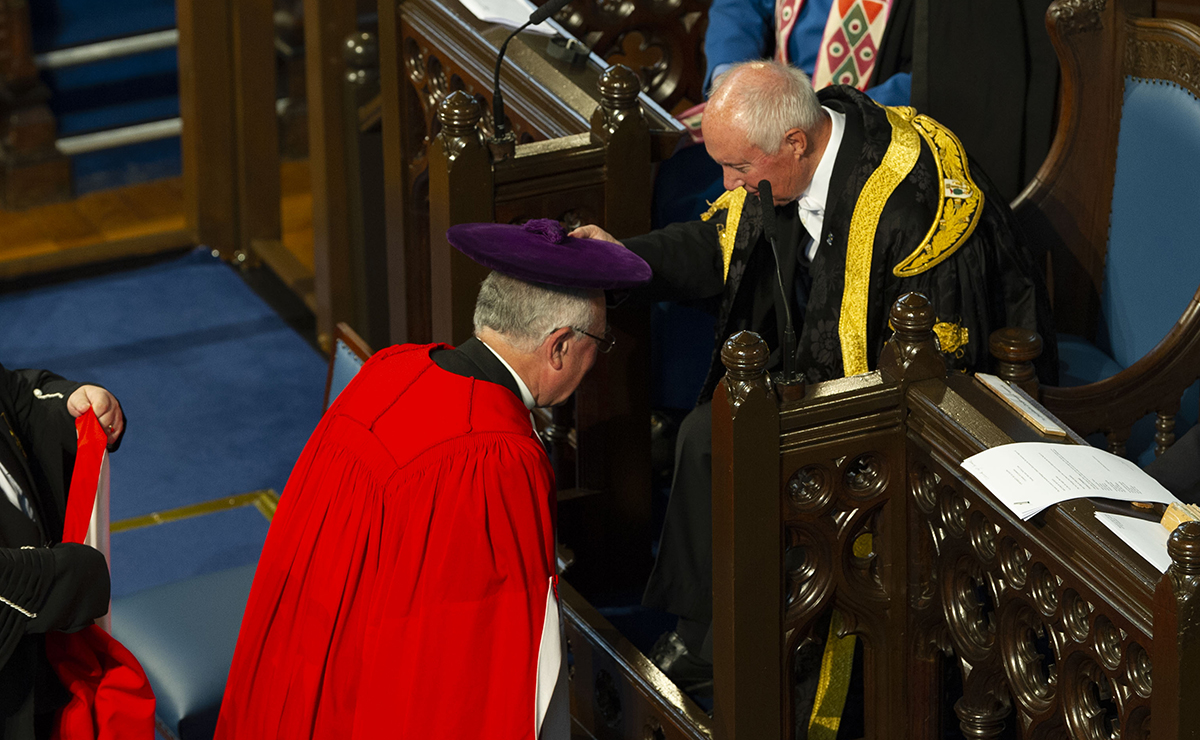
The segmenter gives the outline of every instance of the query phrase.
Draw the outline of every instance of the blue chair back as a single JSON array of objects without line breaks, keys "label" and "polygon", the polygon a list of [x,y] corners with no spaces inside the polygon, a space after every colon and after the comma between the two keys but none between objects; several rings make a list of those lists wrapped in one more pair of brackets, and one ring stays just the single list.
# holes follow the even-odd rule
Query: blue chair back
[{"label": "blue chair back", "polygon": [[[1172,81],[1127,77],[1125,83],[1101,305],[1102,324],[1097,333],[1097,346],[1126,368],[1151,351],[1167,335],[1200,287],[1200,148],[1200,98]],[[1197,422],[1199,383],[1184,393],[1176,428],[1180,433]],[[1148,419],[1137,424],[1129,448],[1145,463],[1153,454],[1139,449],[1150,444],[1154,429]]]},{"label": "blue chair back", "polygon": [[1200,99],[1174,82],[1126,77],[1118,145],[1107,256],[1101,302],[1104,323],[1097,335],[1097,344],[1124,367],[1128,367],[1155,347],[1180,318],[1200,283]]},{"label": "blue chair back", "polygon": [[330,407],[340,393],[349,383],[361,368],[365,361],[339,337],[336,341],[332,355],[332,361],[326,409]]}]

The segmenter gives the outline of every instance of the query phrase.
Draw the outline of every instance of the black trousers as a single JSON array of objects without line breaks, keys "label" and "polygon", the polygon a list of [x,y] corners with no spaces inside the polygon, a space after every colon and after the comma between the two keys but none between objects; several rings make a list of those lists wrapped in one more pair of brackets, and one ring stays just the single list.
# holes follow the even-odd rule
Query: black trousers
[{"label": "black trousers", "polygon": [[711,401],[694,408],[684,419],[677,434],[674,475],[656,561],[643,598],[644,606],[672,613],[697,622],[708,623],[712,622],[712,529],[711,525],[712,493],[712,436]]}]

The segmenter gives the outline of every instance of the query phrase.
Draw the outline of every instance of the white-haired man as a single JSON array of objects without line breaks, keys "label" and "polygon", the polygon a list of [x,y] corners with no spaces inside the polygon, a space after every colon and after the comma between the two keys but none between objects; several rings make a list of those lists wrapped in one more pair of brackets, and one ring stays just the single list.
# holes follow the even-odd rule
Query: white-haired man
[{"label": "white-haired man", "polygon": [[638,285],[650,278],[647,265],[622,247],[567,238],[557,223],[540,220],[525,226],[474,224],[452,227],[446,236],[454,246],[494,271],[483,283],[475,307],[475,336],[458,347],[399,345],[375,354],[340,395],[306,445],[281,498],[256,573],[223,703],[216,737],[252,740],[361,737],[567,740],[571,735],[554,563],[555,486],[552,468],[531,424],[530,409],[563,403],[603,351],[610,349],[603,289]]},{"label": "white-haired man", "polygon": [[[711,489],[711,395],[724,370],[719,360],[720,342],[742,328],[760,333],[772,349],[771,368],[779,369],[784,341],[783,300],[788,300],[797,335],[796,366],[812,382],[871,371],[888,336],[887,310],[903,292],[917,291],[930,298],[938,316],[935,329],[950,368],[979,371],[988,367],[988,334],[1004,325],[1037,329],[1047,347],[1038,367],[1044,381],[1053,381],[1057,358],[1043,281],[1008,208],[979,170],[970,168],[964,150],[950,131],[910,108],[884,108],[853,88],[833,85],[815,94],[804,72],[776,62],[751,62],[736,66],[718,80],[702,121],[706,149],[723,170],[726,191],[701,221],[673,225],[623,243],[650,264],[654,274],[647,292],[656,300],[708,300],[717,312],[717,344],[697,408],[684,420],[678,436],[675,475],[656,564],[644,598],[646,604],[681,616],[678,629],[662,637],[653,657],[682,686],[699,690],[711,682]],[[774,208],[778,225],[779,270],[762,228],[764,207]],[[763,180],[771,184],[773,204],[761,204],[757,192]],[[599,227],[585,226],[572,234],[611,240]]]}]

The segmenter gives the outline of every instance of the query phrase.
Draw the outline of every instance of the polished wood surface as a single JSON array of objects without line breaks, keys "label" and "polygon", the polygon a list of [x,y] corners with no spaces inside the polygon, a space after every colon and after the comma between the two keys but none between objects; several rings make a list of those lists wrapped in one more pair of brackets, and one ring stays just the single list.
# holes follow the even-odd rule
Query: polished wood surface
[{"label": "polished wood surface", "polygon": [[304,0],[304,16],[309,152],[313,199],[313,249],[316,280],[317,325],[318,339],[323,347],[328,347],[334,324],[339,321],[352,319],[352,268],[349,256],[350,222],[349,204],[344,196],[348,185],[347,161],[344,150],[348,132],[343,113],[343,80],[345,72],[343,49],[346,38],[356,29],[355,4]]},{"label": "polished wood surface", "polygon": [[[896,330],[878,372],[811,386],[801,401],[781,404],[764,373],[766,346],[745,335],[731,340],[730,371],[714,413],[714,458],[740,472],[714,478],[714,511],[738,513],[742,497],[772,485],[775,498],[743,522],[759,539],[714,518],[714,578],[723,595],[714,614],[716,665],[716,738],[786,738],[807,721],[792,710],[799,652],[823,617],[836,608],[847,631],[862,641],[867,738],[939,738],[960,734],[967,737],[1182,738],[1200,733],[1200,719],[1187,703],[1200,687],[1196,576],[1200,569],[1200,527],[1176,530],[1169,550],[1173,565],[1162,575],[1096,519],[1097,506],[1089,499],[1068,500],[1027,521],[1019,520],[961,468],[961,461],[974,453],[1011,442],[1048,441],[973,377],[944,373],[931,333],[932,315],[911,301],[891,314]],[[766,643],[737,613],[769,598],[771,589],[784,594],[781,629]],[[765,586],[732,577],[782,549],[780,564],[761,566]],[[962,689],[947,695],[942,681],[947,669],[960,673]],[[781,519],[776,537],[752,526],[766,516]],[[779,730],[760,721],[783,698]],[[739,673],[738,666],[757,664],[769,670]],[[1063,444],[1085,444],[1073,433]]]},{"label": "polished wood surface", "polygon": [[177,4],[180,113],[183,124],[181,143],[187,222],[195,242],[213,247],[226,259],[243,264],[255,262],[254,243],[280,241],[280,195],[278,137],[275,111],[274,32],[271,0],[221,1],[180,0]]},{"label": "polished wood surface", "polygon": [[184,184],[178,177],[89,194],[70,201],[15,211],[0,211],[0,278],[11,278],[74,267],[132,256],[172,250],[192,244],[192,231],[186,227]]}]

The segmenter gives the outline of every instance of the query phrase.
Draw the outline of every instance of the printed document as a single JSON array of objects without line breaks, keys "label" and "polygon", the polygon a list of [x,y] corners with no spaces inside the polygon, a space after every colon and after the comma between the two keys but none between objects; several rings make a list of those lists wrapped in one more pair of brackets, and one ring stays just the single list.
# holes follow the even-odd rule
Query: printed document
[{"label": "printed document", "polygon": [[1156,481],[1130,461],[1094,447],[1040,442],[1024,442],[999,446],[974,455],[963,461],[963,468],[970,473],[1015,514],[1022,519],[1028,519],[1049,506],[1072,498],[1094,497],[1127,501],[1169,503],[1176,498]]}]

